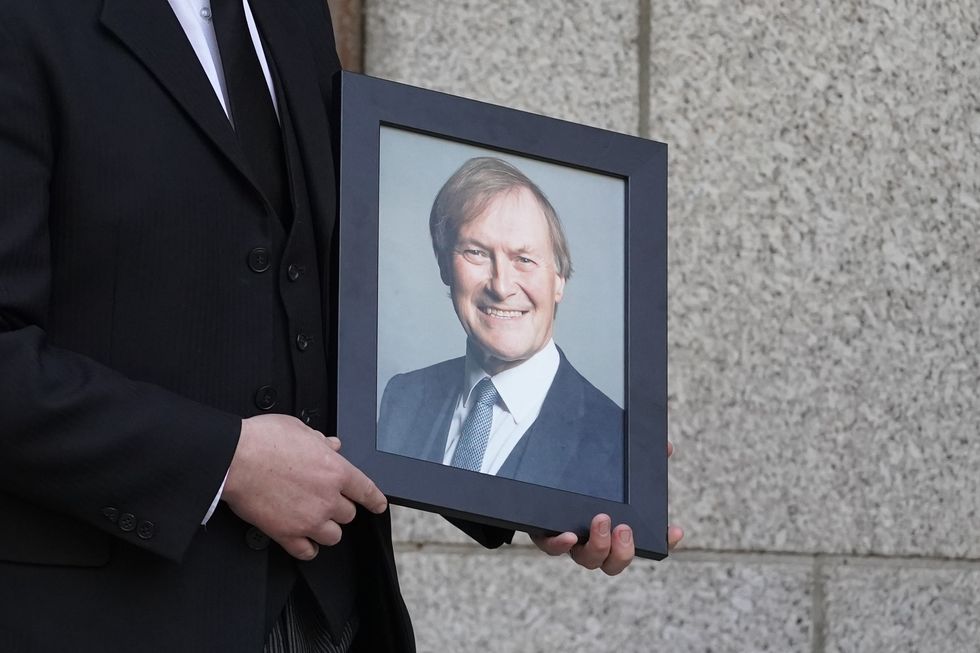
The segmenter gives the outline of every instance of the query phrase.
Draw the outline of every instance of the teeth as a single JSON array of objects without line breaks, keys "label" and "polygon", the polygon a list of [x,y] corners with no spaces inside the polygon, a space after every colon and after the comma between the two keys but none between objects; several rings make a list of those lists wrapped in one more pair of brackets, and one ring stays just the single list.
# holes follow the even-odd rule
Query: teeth
[{"label": "teeth", "polygon": [[490,307],[484,307],[483,312],[488,315],[493,317],[509,319],[520,317],[523,313],[522,311],[514,310],[503,310]]}]

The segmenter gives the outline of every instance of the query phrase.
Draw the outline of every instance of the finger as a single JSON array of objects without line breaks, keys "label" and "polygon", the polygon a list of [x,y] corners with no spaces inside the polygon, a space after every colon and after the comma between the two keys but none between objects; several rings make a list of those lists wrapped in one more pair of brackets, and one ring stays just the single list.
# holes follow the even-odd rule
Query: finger
[{"label": "finger", "polygon": [[600,567],[605,574],[612,576],[620,573],[633,561],[635,550],[631,528],[627,525],[621,524],[612,531],[610,553]]},{"label": "finger", "polygon": [[600,514],[594,517],[591,524],[589,540],[583,545],[579,545],[573,548],[570,553],[575,562],[588,569],[595,569],[600,567],[607,557],[610,551],[611,527],[611,521],[608,515]]},{"label": "finger", "polygon": [[341,490],[342,494],[351,500],[363,506],[376,514],[382,514],[387,508],[387,499],[374,483],[365,474],[344,459],[348,469],[347,479]]},{"label": "finger", "polygon": [[341,496],[338,500],[337,504],[334,508],[331,518],[339,524],[348,524],[353,521],[356,516],[357,509],[354,503]]},{"label": "finger", "polygon": [[339,438],[334,436],[324,438],[329,447],[330,446],[333,451],[338,452],[341,450],[341,442]]},{"label": "finger", "polygon": [[668,550],[673,550],[680,542],[684,535],[683,531],[680,527],[674,526],[669,526],[667,534]]},{"label": "finger", "polygon": [[317,529],[308,535],[308,539],[320,544],[328,546],[333,546],[340,542],[342,535],[342,530],[339,524],[332,520],[328,520]]},{"label": "finger", "polygon": [[555,536],[546,536],[540,535],[532,536],[531,538],[535,545],[542,551],[551,556],[559,556],[568,553],[578,541],[578,537],[573,533],[569,532],[565,532]]},{"label": "finger", "polygon": [[318,544],[305,537],[292,537],[290,538],[284,538],[276,540],[288,554],[297,559],[305,561],[313,560],[317,556],[319,549]]},{"label": "finger", "polygon": [[668,440],[667,445],[667,457],[669,458],[673,455],[674,449],[672,442]]}]

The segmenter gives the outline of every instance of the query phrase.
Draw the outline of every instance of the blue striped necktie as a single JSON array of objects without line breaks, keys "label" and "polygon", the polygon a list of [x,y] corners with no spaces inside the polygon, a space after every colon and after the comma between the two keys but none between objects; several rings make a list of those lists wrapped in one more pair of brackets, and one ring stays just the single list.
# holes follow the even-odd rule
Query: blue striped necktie
[{"label": "blue striped necktie", "polygon": [[451,462],[452,466],[475,471],[480,471],[492,427],[493,408],[500,397],[490,378],[485,376],[475,387],[473,393],[475,403],[464,421],[461,431],[461,435]]}]

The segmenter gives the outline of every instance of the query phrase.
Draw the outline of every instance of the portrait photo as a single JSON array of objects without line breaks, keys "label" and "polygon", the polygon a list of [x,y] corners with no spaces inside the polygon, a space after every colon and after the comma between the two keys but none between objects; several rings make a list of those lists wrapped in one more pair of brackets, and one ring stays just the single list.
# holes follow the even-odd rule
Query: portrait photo
[{"label": "portrait photo", "polygon": [[627,482],[626,391],[626,182],[619,177],[384,125],[380,129],[378,219],[377,450],[612,501],[623,501]]}]

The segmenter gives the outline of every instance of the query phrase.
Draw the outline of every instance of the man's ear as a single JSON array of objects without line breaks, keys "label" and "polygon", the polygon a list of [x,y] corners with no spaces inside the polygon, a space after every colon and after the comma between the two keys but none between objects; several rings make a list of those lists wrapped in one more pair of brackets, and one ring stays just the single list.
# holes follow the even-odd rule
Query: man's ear
[{"label": "man's ear", "polygon": [[556,305],[562,301],[565,284],[566,280],[558,271],[555,272],[557,280],[555,295],[555,301]]}]

